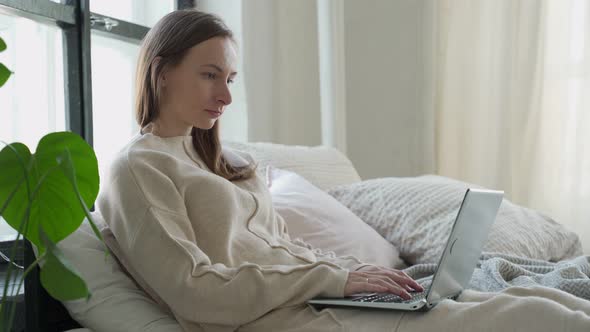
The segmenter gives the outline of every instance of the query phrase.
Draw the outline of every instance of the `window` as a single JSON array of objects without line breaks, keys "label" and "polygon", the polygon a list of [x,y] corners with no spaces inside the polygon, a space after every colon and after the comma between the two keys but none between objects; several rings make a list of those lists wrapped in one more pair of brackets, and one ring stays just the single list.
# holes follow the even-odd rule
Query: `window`
[{"label": "window", "polygon": [[28,145],[31,149],[35,149],[37,141],[47,132],[65,129],[64,93],[63,88],[62,38],[58,28],[36,22],[26,18],[0,13],[0,35],[8,45],[5,52],[0,53],[0,61],[8,66],[14,73],[0,90],[0,135],[0,139],[8,143],[14,141],[20,141]]},{"label": "window", "polygon": [[134,117],[134,84],[135,66],[139,49],[139,45],[110,38],[92,33],[92,71],[93,135],[94,149],[99,161],[99,168],[101,179],[105,176],[107,168],[111,163],[115,155],[139,130]]},{"label": "window", "polygon": [[[60,30],[56,27],[36,22],[32,20],[7,13],[0,13],[0,35],[7,44],[7,49],[0,54],[0,62],[6,65],[14,73],[0,90],[0,140],[7,143],[18,141],[24,143],[34,152],[37,143],[42,136],[49,132],[65,130],[65,125],[62,40]],[[10,240],[15,237],[16,232],[0,216],[0,241]],[[5,145],[0,144],[0,150]]]},{"label": "window", "polygon": [[[146,2],[142,0],[50,0],[24,1],[0,0],[0,35],[7,43],[7,51],[0,53],[0,61],[15,73],[0,90],[0,139],[8,143],[18,141],[25,143],[34,150],[39,139],[49,132],[68,130],[80,134],[94,147],[98,158],[101,175],[114,154],[137,130],[133,113],[133,86],[136,60],[140,41],[154,23],[165,14],[177,8],[195,8],[195,0],[163,0]],[[0,241],[13,240],[15,232],[0,218]]]},{"label": "window", "polygon": [[175,9],[175,5],[174,1],[166,0],[151,1],[139,0],[90,0],[90,11],[140,25],[151,27],[163,16]]},{"label": "window", "polygon": [[141,40],[148,30],[152,26],[163,16],[174,9],[175,5],[174,1],[166,0],[147,2],[140,0],[90,0],[91,21],[94,20],[95,29],[91,31],[91,45],[92,108],[93,146],[99,162],[99,170],[101,178],[105,177],[107,169],[116,154],[139,130],[135,120],[134,109],[135,68]]}]

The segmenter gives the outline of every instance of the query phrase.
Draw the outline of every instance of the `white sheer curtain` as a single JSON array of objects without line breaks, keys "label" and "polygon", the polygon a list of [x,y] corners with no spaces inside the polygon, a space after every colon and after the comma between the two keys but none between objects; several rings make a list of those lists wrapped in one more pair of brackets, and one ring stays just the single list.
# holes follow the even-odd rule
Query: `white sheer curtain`
[{"label": "white sheer curtain", "polygon": [[291,144],[313,145],[322,143],[322,135],[320,91],[324,87],[320,85],[320,56],[318,50],[318,0],[279,1],[275,0],[198,0],[197,9],[217,14],[222,17],[235,34],[239,45],[240,56],[238,79],[232,89],[234,101],[221,121],[221,129],[222,138],[229,140],[269,141],[278,143]]},{"label": "white sheer curtain", "polygon": [[539,1],[535,0],[500,0],[496,1],[449,0],[438,2],[437,27],[436,79],[437,157],[438,173],[494,188],[504,189],[510,199],[518,203],[540,210],[579,234],[586,254],[590,253],[590,89],[590,2],[586,0]]}]

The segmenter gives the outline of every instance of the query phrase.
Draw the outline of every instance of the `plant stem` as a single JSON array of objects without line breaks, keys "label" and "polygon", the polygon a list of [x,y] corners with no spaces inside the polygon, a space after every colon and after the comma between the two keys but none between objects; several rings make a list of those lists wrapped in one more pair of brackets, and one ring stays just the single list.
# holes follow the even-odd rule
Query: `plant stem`
[{"label": "plant stem", "polygon": [[[10,257],[14,258],[16,254],[16,250],[21,236],[23,227],[28,227],[28,223],[30,214],[31,206],[31,201],[29,203],[26,210],[22,220],[17,231],[17,237],[14,242],[11,249]],[[9,284],[12,271],[12,264],[8,264],[6,274],[6,276],[2,299],[2,306],[0,306],[0,317],[3,318],[6,303],[7,299],[8,286]],[[10,323],[14,317],[9,317],[9,321]],[[10,329],[10,325],[7,330],[8,332]],[[19,295],[18,294],[11,294],[13,295]]]},{"label": "plant stem", "polygon": [[[45,253],[41,255],[35,260],[35,261],[28,266],[24,272],[22,277],[19,283],[16,294],[18,297],[18,295],[26,277],[31,271],[34,268],[38,265],[41,260],[45,258]],[[13,322],[16,309],[16,301],[14,301],[12,305],[9,317],[8,330],[9,332],[12,327]]]},{"label": "plant stem", "polygon": [[15,188],[8,197],[6,201],[5,201],[3,205],[0,209],[0,216],[4,215],[3,214],[3,213],[8,206],[8,205],[13,198],[16,193],[25,179],[24,176]]},{"label": "plant stem", "polygon": [[[23,232],[23,228],[27,229],[31,208],[32,203],[30,199],[26,210],[22,220],[17,231],[17,236],[12,246],[10,254],[10,258],[12,259],[16,256],[16,252],[17,248],[21,235],[24,237]],[[4,318],[5,305],[7,302],[7,297],[8,287],[10,280],[12,272],[12,264],[8,264],[7,268],[6,275],[5,283],[2,298],[2,302],[0,308],[0,318],[2,318],[2,322],[4,322],[3,318]],[[12,324],[13,317],[9,316],[9,324],[7,330],[9,332]],[[28,196],[31,197],[30,192],[29,186],[27,185]],[[10,295],[18,296],[18,293],[14,294],[14,293]],[[16,301],[12,304],[15,305]],[[21,281],[24,280],[24,275],[23,278]]]},{"label": "plant stem", "polygon": [[[23,181],[25,182],[27,191],[27,196],[30,202],[31,193],[30,189],[29,178],[29,168],[31,165],[31,163],[27,166],[21,156],[15,148],[10,144],[5,145],[13,151],[22,167],[23,171],[23,178],[11,194],[8,199],[4,204],[2,208],[1,215],[7,207],[9,203],[18,190]],[[5,283],[2,298],[0,305],[0,317],[3,323],[5,305],[7,298],[8,287],[12,271],[12,264],[8,264],[6,275]],[[12,246],[11,251],[10,258],[13,259],[16,253],[16,248],[20,239],[22,232],[23,224],[27,224],[28,219],[30,211],[30,203],[17,231],[17,236]],[[32,163],[33,159],[32,157],[31,161]]]},{"label": "plant stem", "polygon": [[[75,166],[74,166],[71,158],[71,154],[68,148],[65,148],[64,153],[66,158],[63,159],[58,163],[61,167],[62,171],[71,184],[74,191],[91,227],[98,239],[102,242],[104,242],[103,238],[100,231],[95,223],[85,202],[79,191],[75,174]],[[108,257],[108,249],[106,252]],[[64,165],[64,159],[66,160]]]},{"label": "plant stem", "polygon": [[48,175],[59,168],[59,166],[53,166],[53,167],[49,169],[40,177],[38,182],[33,191],[30,195],[29,200],[32,205],[32,202],[35,198],[38,192],[41,188],[41,186],[45,180]]},{"label": "plant stem", "polygon": [[[22,235],[23,225],[26,231],[29,225],[29,219],[30,215],[31,207],[38,193],[41,189],[41,186],[49,174],[59,168],[59,166],[55,166],[46,171],[41,177],[32,192],[33,193],[29,192],[29,204],[28,204],[25,216],[19,227],[17,239]],[[12,295],[18,295],[18,294],[27,274],[30,272],[33,267],[37,266],[40,261],[46,256],[44,251],[35,261],[28,266],[23,274],[22,278],[19,283],[16,294]],[[12,328],[12,325],[16,308],[16,300],[11,307],[7,332]],[[11,255],[14,257],[17,242],[16,240],[12,250]],[[0,314],[2,314],[3,308],[0,308]],[[5,287],[4,293],[8,290]],[[6,275],[11,275],[8,271]],[[5,295],[4,295],[3,300],[4,301]],[[9,279],[7,276],[7,280]]]},{"label": "plant stem", "polygon": [[[4,319],[4,312],[8,303],[8,298],[7,298],[10,281],[12,270],[12,264],[8,264],[6,273],[6,277],[4,282],[4,286],[1,305],[0,306],[0,319],[2,319],[2,324],[3,326],[5,322]],[[11,250],[11,256],[14,257],[14,255],[15,247],[18,242],[21,235],[19,232],[16,239],[14,242],[13,247]],[[6,331],[10,331],[10,327],[7,327]]]},{"label": "plant stem", "polygon": [[[1,305],[5,303],[12,270],[13,260],[15,256],[16,251],[16,247],[20,238],[21,234],[21,228],[17,232],[17,236],[13,243],[9,259],[11,260],[8,265],[6,273],[6,277],[4,287],[2,298],[2,303],[0,304],[0,317],[4,318],[2,315],[3,313],[4,305]],[[8,205],[18,190],[25,178],[23,178],[16,187],[11,193],[5,202],[0,210],[0,217],[3,213],[8,206]],[[23,227],[22,226],[22,221],[21,224],[19,228]]]}]

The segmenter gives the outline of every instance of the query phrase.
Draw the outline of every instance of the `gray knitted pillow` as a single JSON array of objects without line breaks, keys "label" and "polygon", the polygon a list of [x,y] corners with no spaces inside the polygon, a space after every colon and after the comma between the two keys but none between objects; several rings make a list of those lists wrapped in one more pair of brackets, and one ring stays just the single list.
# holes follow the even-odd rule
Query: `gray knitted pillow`
[{"label": "gray knitted pillow", "polygon": [[[411,178],[385,178],[369,180],[333,188],[327,192],[367,223],[399,249],[401,258],[410,264],[425,263],[437,263],[447,241],[450,231],[466,189],[473,185],[444,177],[430,175]],[[504,199],[483,251],[503,253],[544,260],[556,261],[582,254],[582,247],[578,236],[550,218],[534,210],[519,206]]]}]

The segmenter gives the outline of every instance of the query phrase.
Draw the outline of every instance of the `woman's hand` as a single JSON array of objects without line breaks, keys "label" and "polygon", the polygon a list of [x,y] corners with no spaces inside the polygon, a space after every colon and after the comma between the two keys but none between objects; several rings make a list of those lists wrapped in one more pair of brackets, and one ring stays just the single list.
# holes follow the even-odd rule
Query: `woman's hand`
[{"label": "woman's hand", "polygon": [[411,295],[407,292],[414,290],[420,292],[425,289],[405,273],[399,270],[375,266],[366,266],[356,271],[349,272],[349,276],[345,286],[344,296],[349,296],[353,294],[365,292],[375,292],[382,293],[389,292],[399,296],[405,299],[410,299]]}]

